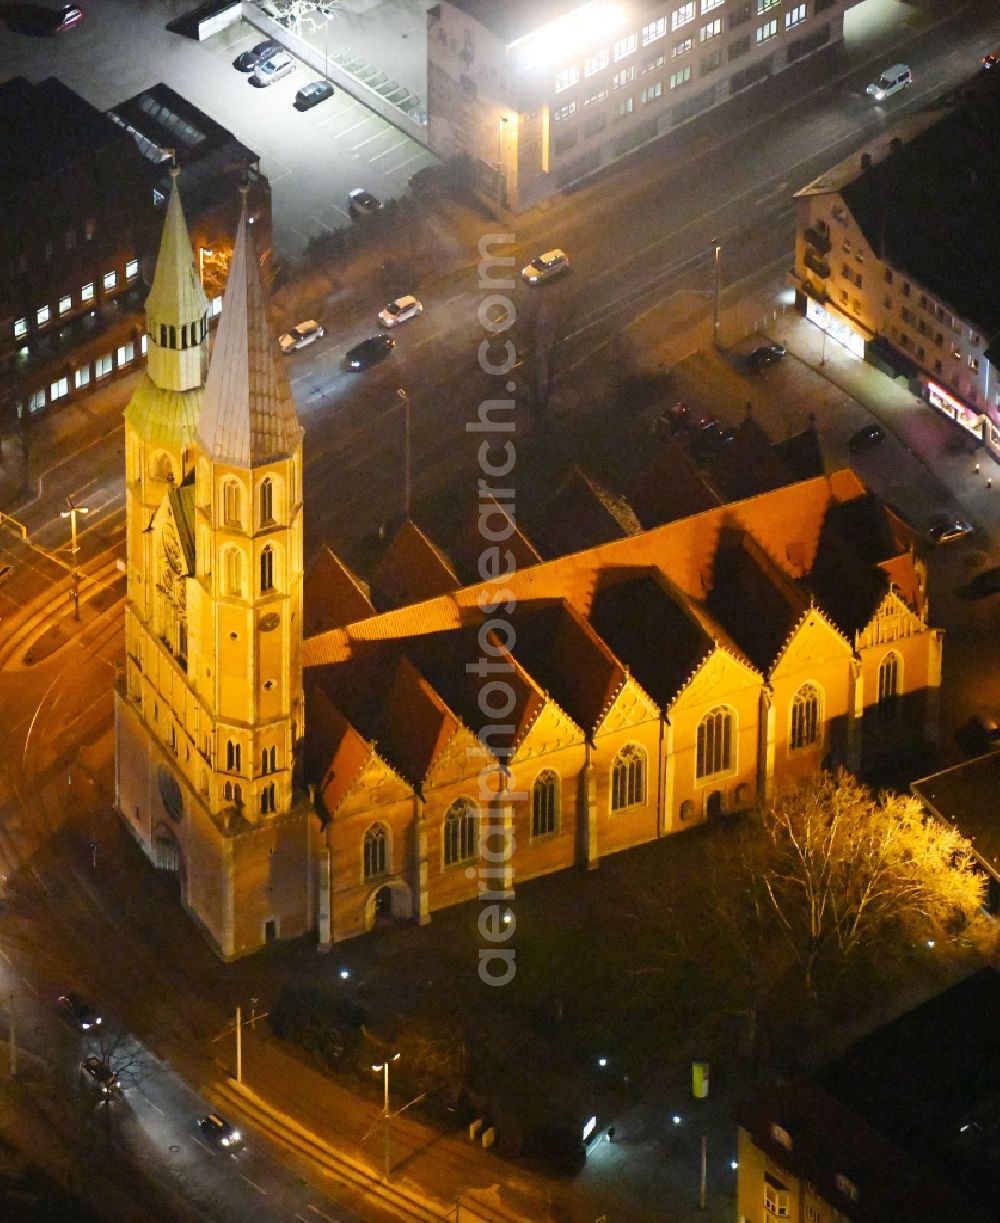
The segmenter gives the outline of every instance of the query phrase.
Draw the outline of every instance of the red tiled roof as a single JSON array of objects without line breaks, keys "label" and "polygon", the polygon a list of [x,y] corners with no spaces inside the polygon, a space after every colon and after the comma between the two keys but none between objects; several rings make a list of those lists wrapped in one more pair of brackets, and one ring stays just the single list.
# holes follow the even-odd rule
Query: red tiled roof
[{"label": "red tiled roof", "polygon": [[412,520],[406,520],[372,575],[371,589],[374,602],[384,607],[397,607],[433,597],[455,589],[461,584],[449,560]]},{"label": "red tiled roof", "polygon": [[307,633],[320,633],[375,615],[375,609],[370,600],[368,588],[329,548],[324,547],[306,573],[303,585],[304,622]]}]

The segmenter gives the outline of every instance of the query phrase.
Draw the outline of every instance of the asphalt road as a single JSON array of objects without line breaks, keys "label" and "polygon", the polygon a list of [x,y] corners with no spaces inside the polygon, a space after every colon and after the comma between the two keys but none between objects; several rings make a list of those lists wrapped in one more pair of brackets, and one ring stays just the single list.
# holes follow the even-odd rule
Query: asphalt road
[{"label": "asphalt road", "polygon": [[[249,968],[219,968],[196,940],[147,919],[145,898],[129,895],[116,884],[115,864],[134,851],[111,811],[110,778],[96,766],[109,756],[112,682],[122,650],[117,560],[122,554],[121,429],[109,420],[106,433],[71,453],[35,458],[44,473],[40,498],[17,513],[30,529],[30,547],[0,534],[0,563],[13,563],[15,574],[0,585],[0,701],[8,743],[0,759],[0,852],[4,885],[0,932],[9,987],[16,992],[28,1048],[55,1062],[69,1085],[80,1053],[51,1013],[51,998],[72,984],[125,1018],[144,1044],[172,1051],[172,1061],[189,1081],[206,1081],[227,1066],[218,1041]],[[778,122],[723,116],[640,156],[633,172],[612,171],[565,206],[517,221],[514,230],[515,265],[553,244],[568,250],[576,268],[567,284],[578,301],[567,361],[579,395],[598,378],[613,378],[622,335],[632,335],[640,357],[677,318],[711,319],[712,239],[722,242],[726,308],[755,269],[777,267],[791,252],[791,192],[888,121],[861,96],[870,71],[860,67],[832,86],[790,99]],[[372,331],[385,286],[361,285],[335,302],[301,300],[302,314],[322,319],[327,338],[287,360],[305,435],[309,542],[348,546],[401,511],[403,418],[396,388],[405,386],[410,398],[415,499],[466,478],[473,498],[477,439],[463,428],[481,398],[497,388],[479,369],[475,349],[483,337],[474,235],[463,232],[467,255],[412,286],[425,301],[425,316],[398,329],[398,348],[383,365],[360,375],[339,368],[345,349]],[[115,1139],[156,1175],[156,1183],[205,1218],[351,1218],[273,1160],[265,1142],[235,1161],[201,1149],[191,1125],[204,1107],[176,1075],[150,1058],[116,1109]],[[891,114],[914,107],[964,75],[984,48],[1000,41],[996,17],[973,27],[963,18],[904,47],[918,81]],[[103,583],[106,611],[39,664],[23,665],[24,642],[69,607],[67,524],[59,515],[69,494],[91,511],[79,524],[79,559],[88,598]],[[863,472],[874,483],[895,477],[895,450]],[[971,633],[989,636],[991,619],[974,608]],[[753,393],[781,395],[780,371]],[[939,563],[949,571],[963,566],[962,545]],[[514,300],[528,302],[530,290],[518,288]],[[919,471],[906,484],[919,488]]]}]

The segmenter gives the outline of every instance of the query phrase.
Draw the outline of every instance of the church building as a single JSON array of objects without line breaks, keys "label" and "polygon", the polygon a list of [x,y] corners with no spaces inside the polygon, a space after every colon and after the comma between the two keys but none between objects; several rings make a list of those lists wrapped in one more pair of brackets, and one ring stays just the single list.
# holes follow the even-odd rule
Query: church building
[{"label": "church building", "polygon": [[303,576],[302,432],[268,320],[247,215],[241,219],[215,349],[207,362],[207,315],[175,183],[147,313],[149,369],[126,411],[127,568],[126,669],[116,697],[118,806],[144,851],[159,868],[178,872],[182,902],[222,958],[238,958],[273,940],[314,934],[321,949],[392,919],[426,923],[439,909],[493,892],[514,901],[519,882],[569,867],[595,869],[607,855],[750,807],[807,775],[842,764],[863,775],[913,742],[936,740],[943,635],[930,626],[925,571],[912,534],[848,469],[816,476],[664,521],[648,529],[622,504],[602,541],[580,548],[569,530],[531,541],[500,503],[485,505],[494,563],[469,566],[473,529],[451,556],[412,522],[406,522],[366,583],[327,550]]}]

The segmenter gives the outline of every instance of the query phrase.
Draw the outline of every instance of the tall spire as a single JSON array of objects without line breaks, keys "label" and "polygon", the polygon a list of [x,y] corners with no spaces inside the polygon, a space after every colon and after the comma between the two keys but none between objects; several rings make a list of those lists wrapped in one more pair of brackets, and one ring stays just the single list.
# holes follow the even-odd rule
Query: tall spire
[{"label": "tall spire", "polygon": [[163,390],[186,391],[203,385],[205,371],[208,303],[199,279],[181,203],[177,182],[179,168],[175,165],[170,168],[171,186],[163,233],[152,286],[146,302],[147,329],[149,337],[148,356],[148,373],[155,385]]},{"label": "tall spire", "polygon": [[280,363],[265,304],[256,252],[248,221],[246,205],[247,187],[242,187],[243,202],[217,336],[208,375],[203,406],[197,430],[199,444],[208,457],[248,469],[294,454],[302,435],[284,368]]}]

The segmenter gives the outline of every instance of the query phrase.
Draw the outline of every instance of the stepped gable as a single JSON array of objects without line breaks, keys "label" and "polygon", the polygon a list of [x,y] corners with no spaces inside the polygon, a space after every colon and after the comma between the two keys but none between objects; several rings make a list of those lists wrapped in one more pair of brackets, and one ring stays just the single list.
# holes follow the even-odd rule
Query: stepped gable
[{"label": "stepped gable", "polygon": [[542,557],[502,504],[493,498],[481,498],[475,505],[453,550],[454,557],[460,576],[469,582],[482,581],[481,563],[490,566],[492,561],[480,561],[487,550],[497,550],[500,558],[499,566],[503,569],[508,568],[507,553],[511,559],[510,564],[517,570],[530,567],[541,562]]},{"label": "stepped gable", "polygon": [[202,451],[212,460],[248,470],[295,454],[302,436],[284,365],[275,340],[265,304],[257,255],[248,223],[244,191],[244,205],[238,226],[215,346],[211,358],[197,434]]},{"label": "stepped gable", "polygon": [[324,546],[310,567],[303,584],[304,628],[307,634],[321,633],[370,617],[376,613],[370,598],[368,585],[355,575],[330,548]]},{"label": "stepped gable", "polygon": [[445,555],[412,520],[407,519],[402,525],[371,576],[371,599],[381,611],[429,599],[457,589],[461,584],[451,563]]},{"label": "stepped gable", "polygon": [[662,709],[667,709],[701,664],[716,648],[717,642],[702,620],[692,612],[689,600],[660,571],[631,569],[604,570],[590,609],[590,622],[594,629]]},{"label": "stepped gable", "polygon": [[652,458],[638,474],[630,491],[630,502],[637,516],[647,530],[660,525],[714,508],[721,504],[721,499],[692,460],[687,451],[677,440],[670,438],[661,444]]},{"label": "stepped gable", "polygon": [[708,599],[709,608],[757,669],[765,676],[774,664],[789,636],[809,607],[809,599],[787,575],[782,572],[746,532],[729,530],[723,533],[715,557],[713,586]]},{"label": "stepped gable", "polygon": [[627,672],[587,620],[562,599],[528,601],[517,605],[512,621],[516,637],[514,656],[537,685],[586,732],[593,735],[627,680]]},{"label": "stepped gable", "polygon": [[579,468],[574,466],[545,508],[532,532],[532,538],[544,557],[549,559],[585,550],[612,540],[641,533],[642,526],[632,509],[625,500],[610,493]]}]

